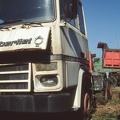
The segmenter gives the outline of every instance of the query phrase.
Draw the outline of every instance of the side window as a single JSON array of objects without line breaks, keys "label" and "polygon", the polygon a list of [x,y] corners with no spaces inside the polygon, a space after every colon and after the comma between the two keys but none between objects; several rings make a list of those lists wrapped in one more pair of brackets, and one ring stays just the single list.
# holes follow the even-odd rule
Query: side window
[{"label": "side window", "polygon": [[77,7],[77,2],[76,1],[78,0],[60,0],[60,16],[62,21],[62,19],[68,22],[75,27],[76,27],[75,21],[76,19],[77,13],[77,9],[76,5]]},{"label": "side window", "polygon": [[66,4],[65,0],[60,0],[60,15],[61,19],[65,19],[65,15],[66,17],[65,12],[65,2]]},{"label": "side window", "polygon": [[83,34],[85,34],[85,30],[84,21],[83,14],[82,5],[79,1],[78,8],[78,14],[79,18],[80,30]]}]

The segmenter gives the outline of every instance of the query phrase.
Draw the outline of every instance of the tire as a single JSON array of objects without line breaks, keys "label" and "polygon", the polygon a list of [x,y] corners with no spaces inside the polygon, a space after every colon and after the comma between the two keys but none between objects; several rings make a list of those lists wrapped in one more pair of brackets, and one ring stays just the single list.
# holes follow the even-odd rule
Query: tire
[{"label": "tire", "polygon": [[80,115],[81,113],[81,118],[83,118],[79,120],[90,120],[91,116],[91,90],[85,88],[85,86],[83,86],[82,90],[81,103],[81,108],[77,111],[77,115],[78,113]]},{"label": "tire", "polygon": [[90,95],[87,93],[85,93],[84,96],[84,106],[83,111],[84,109],[84,115],[89,115],[90,113],[91,104]]},{"label": "tire", "polygon": [[92,109],[91,105],[92,93],[92,87],[91,74],[90,73],[86,71],[85,73],[84,71],[82,78],[81,90],[80,94],[81,92],[81,102],[80,100],[81,104],[80,102],[80,108],[76,111],[77,115],[76,113],[77,120],[90,120],[91,118],[91,107]]},{"label": "tire", "polygon": [[91,97],[90,92],[87,91],[82,93],[83,95],[82,94],[81,108],[82,115],[84,119],[85,120],[89,120],[91,116]]}]

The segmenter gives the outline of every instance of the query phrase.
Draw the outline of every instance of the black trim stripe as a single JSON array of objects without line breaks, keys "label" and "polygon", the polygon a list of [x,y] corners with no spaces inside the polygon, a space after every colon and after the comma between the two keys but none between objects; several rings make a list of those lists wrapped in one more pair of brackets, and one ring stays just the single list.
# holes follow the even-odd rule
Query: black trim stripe
[{"label": "black trim stripe", "polygon": [[51,60],[60,60],[67,61],[78,62],[89,65],[89,61],[83,58],[79,58],[70,56],[62,55],[51,55],[51,58],[50,56]]}]

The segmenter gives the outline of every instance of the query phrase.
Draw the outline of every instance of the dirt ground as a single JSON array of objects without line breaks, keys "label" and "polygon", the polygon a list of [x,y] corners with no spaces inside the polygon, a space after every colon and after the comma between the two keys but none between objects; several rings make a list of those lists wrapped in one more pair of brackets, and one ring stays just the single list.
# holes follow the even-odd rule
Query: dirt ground
[{"label": "dirt ground", "polygon": [[120,87],[116,87],[112,89],[112,99],[108,101],[106,105],[101,105],[101,104],[97,102],[96,106],[97,105],[95,112],[92,114],[92,119],[90,120],[120,120]]}]

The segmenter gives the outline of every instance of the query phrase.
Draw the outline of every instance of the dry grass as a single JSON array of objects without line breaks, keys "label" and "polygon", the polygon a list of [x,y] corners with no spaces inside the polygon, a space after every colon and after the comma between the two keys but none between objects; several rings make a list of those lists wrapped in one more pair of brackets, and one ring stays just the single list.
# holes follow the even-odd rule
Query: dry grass
[{"label": "dry grass", "polygon": [[110,99],[106,105],[102,105],[98,103],[97,104],[96,112],[92,115],[92,117],[93,115],[92,120],[117,120],[117,115],[120,115],[120,100],[119,96],[120,92],[120,87],[117,87],[113,88],[113,92],[112,99],[111,101]]}]

